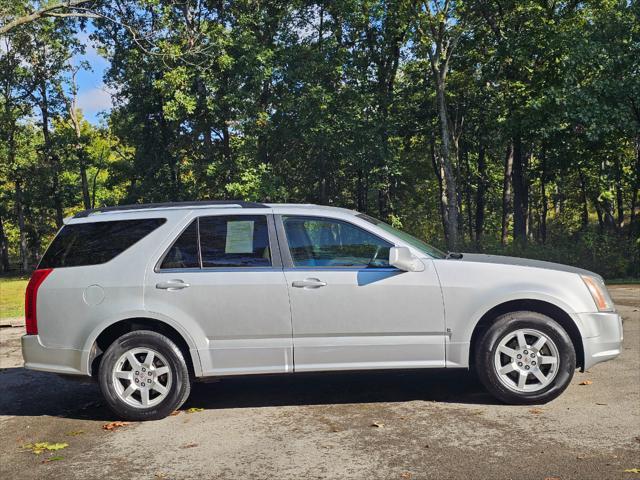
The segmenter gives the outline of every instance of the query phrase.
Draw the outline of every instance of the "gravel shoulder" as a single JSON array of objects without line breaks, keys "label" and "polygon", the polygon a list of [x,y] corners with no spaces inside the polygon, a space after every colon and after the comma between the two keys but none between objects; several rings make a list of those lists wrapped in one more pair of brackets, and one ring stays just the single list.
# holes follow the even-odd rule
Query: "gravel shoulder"
[{"label": "gravel shoulder", "polygon": [[[231,378],[216,382],[195,384],[191,397],[179,414],[157,422],[132,423],[108,432],[102,426],[115,419],[101,403],[96,385],[23,369],[19,343],[23,328],[0,328],[0,479],[66,478],[161,478],[182,479],[209,478],[296,479],[300,478],[373,479],[483,478],[640,479],[640,475],[623,471],[640,467],[640,285],[610,286],[611,293],[624,319],[625,341],[622,356],[581,373],[577,372],[568,390],[555,401],[537,407],[498,405],[469,373],[436,371],[352,373]],[[63,450],[36,455],[21,448],[24,444],[44,441],[69,443]],[[47,461],[56,456],[64,457],[57,461]]]}]

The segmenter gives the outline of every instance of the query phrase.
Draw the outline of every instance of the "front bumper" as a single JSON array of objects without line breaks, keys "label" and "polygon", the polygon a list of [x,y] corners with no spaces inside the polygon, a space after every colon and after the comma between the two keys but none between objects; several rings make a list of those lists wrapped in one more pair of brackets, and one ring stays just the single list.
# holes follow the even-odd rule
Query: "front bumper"
[{"label": "front bumper", "polygon": [[79,350],[59,348],[50,348],[45,346],[41,343],[38,335],[25,335],[21,337],[22,353],[24,360],[24,367],[28,369],[64,374],[81,375],[87,375],[79,368],[82,364],[83,352]]},{"label": "front bumper", "polygon": [[591,336],[583,338],[584,356],[584,368],[585,370],[598,363],[612,359],[619,355],[621,351],[623,339],[623,331],[622,320],[619,314],[615,312],[602,312],[598,313],[585,313],[579,314],[580,320],[586,331],[590,332]]}]

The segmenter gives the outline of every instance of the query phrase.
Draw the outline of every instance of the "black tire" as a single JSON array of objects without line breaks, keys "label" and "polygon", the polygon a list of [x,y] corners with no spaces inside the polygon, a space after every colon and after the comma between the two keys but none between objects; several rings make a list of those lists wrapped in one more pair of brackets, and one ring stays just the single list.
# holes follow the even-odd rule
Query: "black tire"
[{"label": "black tire", "polygon": [[[548,316],[536,312],[526,311],[518,311],[502,315],[479,337],[475,350],[475,360],[476,372],[481,382],[494,397],[508,404],[541,404],[553,400],[565,390],[573,377],[576,367],[576,355],[574,346],[568,334],[558,323]],[[555,377],[546,387],[534,392],[520,392],[512,390],[503,384],[494,364],[494,356],[501,340],[511,333],[521,329],[531,329],[539,331],[549,337],[555,344],[558,350],[559,363]]]},{"label": "black tire", "polygon": [[[122,419],[134,421],[156,420],[164,418],[181,406],[189,396],[191,387],[191,381],[188,369],[181,350],[168,338],[154,331],[138,330],[126,334],[120,337],[112,343],[101,358],[98,376],[98,381],[101,392],[110,409]],[[172,381],[168,393],[164,399],[156,405],[146,408],[141,408],[129,405],[117,394],[112,377],[113,368],[120,357],[132,348],[149,348],[161,354],[167,361],[171,373]]]}]

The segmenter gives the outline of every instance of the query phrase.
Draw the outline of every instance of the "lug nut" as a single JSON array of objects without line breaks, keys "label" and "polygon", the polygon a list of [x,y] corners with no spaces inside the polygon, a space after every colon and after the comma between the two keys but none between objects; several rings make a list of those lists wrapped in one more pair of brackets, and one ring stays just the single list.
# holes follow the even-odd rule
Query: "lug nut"
[{"label": "lug nut", "polygon": [[148,383],[150,384],[151,383],[151,379],[148,379],[147,382]]},{"label": "lug nut", "polygon": [[135,375],[139,375],[139,371],[135,371]]},{"label": "lug nut", "polygon": [[138,383],[139,383],[139,381],[136,377],[135,382]]},{"label": "lug nut", "polygon": [[148,374],[149,376],[152,375],[151,371],[149,371]]},{"label": "lug nut", "polygon": [[529,356],[531,356],[531,358],[535,358],[535,354],[533,353]]},{"label": "lug nut", "polygon": [[[146,370],[143,366],[142,371],[143,372],[147,371]],[[526,353],[526,352],[525,351],[525,353]]]},{"label": "lug nut", "polygon": [[536,363],[535,360],[534,362],[533,360],[532,365],[534,365],[535,367]]},{"label": "lug nut", "polygon": [[519,353],[517,356],[518,359],[521,359],[522,357],[521,353],[520,355]]},{"label": "lug nut", "polygon": [[518,362],[518,366],[520,366],[520,367],[524,364],[522,362]]},{"label": "lug nut", "polygon": [[527,365],[526,367],[525,365],[525,369],[528,370],[531,368]]},{"label": "lug nut", "polygon": [[528,352],[527,350],[523,350],[525,351],[523,352],[525,355],[529,353]]}]

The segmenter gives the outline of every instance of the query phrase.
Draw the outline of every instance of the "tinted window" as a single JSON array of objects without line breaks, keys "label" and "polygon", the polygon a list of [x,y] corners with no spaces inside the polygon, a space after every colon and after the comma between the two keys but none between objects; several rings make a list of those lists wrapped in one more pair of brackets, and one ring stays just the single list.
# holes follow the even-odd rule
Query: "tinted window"
[{"label": "tinted window", "polygon": [[265,216],[256,216],[244,215],[242,216],[216,216],[200,218],[200,238],[202,261],[202,267],[260,267],[271,266],[271,255],[269,245],[267,221]]},{"label": "tinted window", "polygon": [[198,248],[198,224],[196,219],[184,231],[169,250],[162,263],[161,269],[187,268],[199,268],[200,264]]},{"label": "tinted window", "polygon": [[389,249],[393,245],[366,231],[347,222],[333,219],[306,217],[284,217],[283,221],[293,262],[296,267],[388,267]]},{"label": "tinted window", "polygon": [[127,220],[99,222],[65,225],[55,238],[43,257],[38,268],[54,268],[101,264],[111,260],[164,223],[166,219],[157,219]]}]

